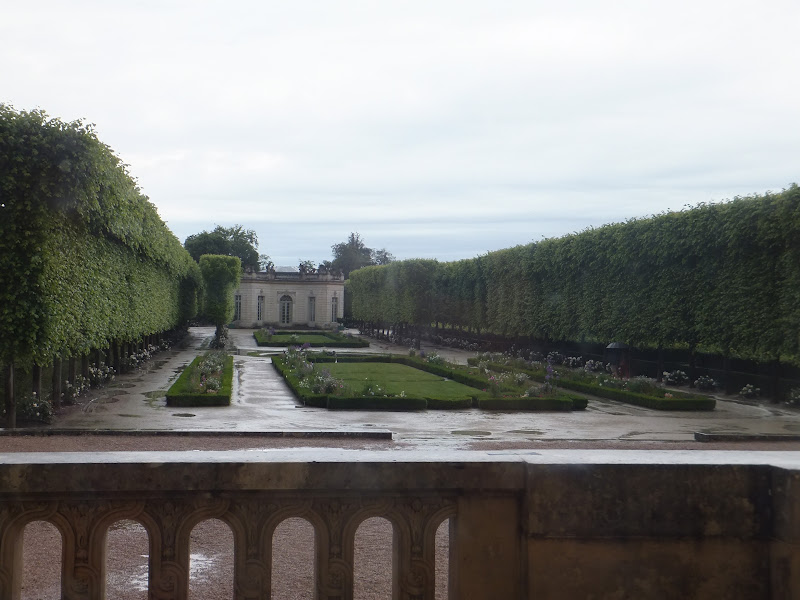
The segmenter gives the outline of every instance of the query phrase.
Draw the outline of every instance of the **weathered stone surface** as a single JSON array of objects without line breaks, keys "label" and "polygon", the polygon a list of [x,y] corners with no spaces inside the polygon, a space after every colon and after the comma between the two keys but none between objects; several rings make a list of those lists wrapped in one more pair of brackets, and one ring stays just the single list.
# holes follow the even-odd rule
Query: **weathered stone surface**
[{"label": "weathered stone surface", "polygon": [[705,539],[719,537],[730,537],[763,539],[768,536],[771,525],[770,504],[770,472],[768,467],[732,465],[663,465],[659,466],[628,464],[619,465],[531,465],[528,471],[528,534],[535,537],[603,538],[641,537]]},{"label": "weathered stone surface", "polygon": [[560,600],[673,598],[705,600],[710,599],[739,598],[751,600],[772,598],[769,576],[769,542],[740,543],[732,540],[600,540],[592,541],[531,539],[528,546],[529,599],[547,598]]},{"label": "weathered stone surface", "polygon": [[451,588],[458,599],[591,598],[791,598],[800,587],[800,473],[796,457],[776,456],[748,465],[745,456],[614,453],[571,454],[562,452],[500,456],[487,453],[354,453],[321,451],[301,452],[142,453],[0,455],[0,599],[19,598],[22,530],[33,519],[52,522],[64,538],[63,596],[69,599],[94,600],[104,598],[106,532],[115,522],[129,518],[142,524],[151,540],[150,597],[162,600],[185,600],[188,588],[189,543],[192,528],[204,519],[217,518],[228,524],[234,536],[236,598],[266,598],[271,584],[272,533],[288,517],[303,517],[315,528],[318,597],[352,600],[355,532],[362,521],[376,515],[390,520],[394,533],[394,597],[406,600],[434,597],[435,530],[451,517]]}]

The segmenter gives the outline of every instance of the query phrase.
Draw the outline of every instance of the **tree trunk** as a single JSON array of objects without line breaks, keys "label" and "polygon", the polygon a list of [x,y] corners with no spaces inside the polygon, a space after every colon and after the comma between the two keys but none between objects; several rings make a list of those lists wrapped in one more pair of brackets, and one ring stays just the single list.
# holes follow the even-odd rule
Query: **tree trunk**
[{"label": "tree trunk", "polygon": [[5,368],[5,390],[6,428],[11,429],[16,429],[16,399],[14,393],[14,366],[13,362],[9,362]]},{"label": "tree trunk", "polygon": [[657,351],[657,362],[656,367],[657,375],[656,379],[659,384],[663,381],[664,363],[664,354],[663,347],[659,345]]},{"label": "tree trunk", "polygon": [[62,377],[62,360],[58,357],[54,357],[53,364],[53,369],[51,383],[52,392],[51,393],[51,404],[54,410],[61,407]]},{"label": "tree trunk", "polygon": [[34,364],[32,368],[32,391],[36,397],[38,401],[42,401],[42,370],[40,365]]}]

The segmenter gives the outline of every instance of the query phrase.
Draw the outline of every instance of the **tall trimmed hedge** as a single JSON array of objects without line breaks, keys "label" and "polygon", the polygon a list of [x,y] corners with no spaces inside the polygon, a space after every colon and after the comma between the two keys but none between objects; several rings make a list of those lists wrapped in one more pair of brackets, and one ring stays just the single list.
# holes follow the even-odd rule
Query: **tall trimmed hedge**
[{"label": "tall trimmed hedge", "polygon": [[[722,354],[765,360],[800,355],[800,187],[793,185],[780,193],[742,198],[586,230],[575,234],[498,251],[473,259],[447,263],[431,261],[405,261],[351,272],[348,286],[354,318],[362,321],[427,325],[434,321],[512,336],[526,336],[546,340],[595,341],[622,341],[641,347],[699,347]],[[405,288],[408,272],[413,273],[411,288]]]},{"label": "tall trimmed hedge", "polygon": [[132,341],[173,328],[195,315],[197,293],[203,284],[198,267],[160,218],[112,150],[98,140],[91,127],[79,122],[67,123],[39,111],[21,112],[0,104],[0,300],[0,362],[47,365],[56,356],[78,356],[109,345],[110,341]]},{"label": "tall trimmed hedge", "polygon": [[205,288],[205,298],[204,309],[206,314],[216,325],[218,338],[220,336],[222,328],[234,318],[235,307],[234,302],[234,291],[238,287],[241,276],[241,261],[238,257],[222,255],[205,254],[200,257],[199,265],[203,276]]}]

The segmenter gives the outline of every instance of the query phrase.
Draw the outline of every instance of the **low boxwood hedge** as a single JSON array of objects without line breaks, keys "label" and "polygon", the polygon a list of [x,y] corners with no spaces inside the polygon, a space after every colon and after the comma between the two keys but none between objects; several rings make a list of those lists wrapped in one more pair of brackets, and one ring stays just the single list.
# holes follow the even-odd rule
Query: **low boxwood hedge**
[{"label": "low boxwood hedge", "polygon": [[380,397],[371,396],[363,397],[342,397],[331,395],[327,397],[327,408],[331,409],[346,410],[344,409],[357,410],[425,410],[428,406],[428,402],[424,399],[420,398]]},{"label": "low boxwood hedge", "polygon": [[[307,335],[311,335],[322,336],[329,339],[326,342],[314,341],[307,342],[310,347],[323,348],[321,347],[344,348],[361,348],[370,346],[369,341],[354,337],[349,337],[337,332],[308,330],[310,331],[276,331],[274,335],[286,335],[297,334],[298,336]],[[253,335],[258,346],[269,347],[286,347],[288,344],[284,341],[271,341],[263,330],[256,330]],[[304,344],[300,340],[297,345]]]},{"label": "low boxwood hedge", "polygon": [[489,398],[478,400],[478,407],[485,410],[520,411],[570,411],[574,410],[573,396],[561,393],[556,395],[542,398],[536,397]]},{"label": "low boxwood hedge", "polygon": [[[333,409],[353,409],[420,410],[424,409],[447,410],[478,408],[489,410],[584,410],[589,402],[587,398],[574,394],[563,393],[551,398],[496,398],[478,399],[477,397],[451,400],[433,398],[361,397],[346,398],[333,395],[313,394],[308,389],[299,387],[299,379],[287,369],[282,357],[273,357],[272,362],[295,394],[302,400],[305,405]],[[375,362],[404,364],[478,389],[483,389],[488,385],[484,378],[452,366],[430,363],[421,358],[387,354],[379,355],[341,355],[335,356],[323,353],[308,353],[309,360],[315,363],[348,362],[354,363]]]},{"label": "low boxwood hedge", "polygon": [[[639,406],[666,411],[710,411],[715,409],[716,399],[707,396],[687,394],[680,392],[674,392],[671,398],[649,395],[611,387],[603,386],[593,382],[577,381],[565,377],[558,380],[558,387]],[[490,363],[489,368],[494,371],[503,372],[511,372],[515,370],[528,374],[532,378],[541,382],[545,381],[546,371],[539,369],[514,369],[510,366]]]},{"label": "low boxwood hedge", "polygon": [[233,373],[233,356],[226,356],[223,367],[220,389],[215,393],[197,393],[191,390],[189,386],[192,371],[203,357],[202,355],[195,358],[184,370],[175,382],[166,393],[166,400],[167,406],[178,407],[229,406],[231,402]]}]

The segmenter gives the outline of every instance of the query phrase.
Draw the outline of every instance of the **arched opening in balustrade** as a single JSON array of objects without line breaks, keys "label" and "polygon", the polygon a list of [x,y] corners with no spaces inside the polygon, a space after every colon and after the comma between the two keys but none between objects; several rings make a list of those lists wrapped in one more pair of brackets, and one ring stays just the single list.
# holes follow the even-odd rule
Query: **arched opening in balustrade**
[{"label": "arched opening in balustrade", "polygon": [[190,534],[190,550],[189,599],[194,600],[203,600],[207,598],[224,598],[233,597],[234,591],[234,543],[233,534],[228,524],[218,519],[207,519],[195,525]]},{"label": "arched opening in balustrade", "polygon": [[23,567],[21,587],[21,600],[38,600],[44,598],[61,598],[61,573],[63,550],[63,540],[60,531],[51,523],[44,521],[34,521],[27,524],[23,532],[23,544],[22,553]]},{"label": "arched opening in balustrade", "polygon": [[437,529],[435,537],[435,600],[447,600],[451,597],[449,595],[450,583],[450,560],[451,556],[450,541],[450,533],[453,522],[452,518],[448,518],[443,520]]},{"label": "arched opening in balustrade", "polygon": [[272,575],[271,580],[272,600],[315,600],[315,531],[313,525],[305,519],[296,517],[286,519],[280,523],[273,533],[272,542]]},{"label": "arched opening in balustrade", "polygon": [[106,533],[106,598],[123,598],[127,600],[148,600],[149,565],[149,535],[147,530],[140,522],[133,520],[121,520],[110,525]]},{"label": "arched opening in balustrade", "polygon": [[353,571],[354,585],[354,600],[367,600],[389,598],[393,598],[393,565],[394,529],[390,521],[381,517],[373,517],[365,520],[361,523],[356,531],[354,542],[354,567]]}]

